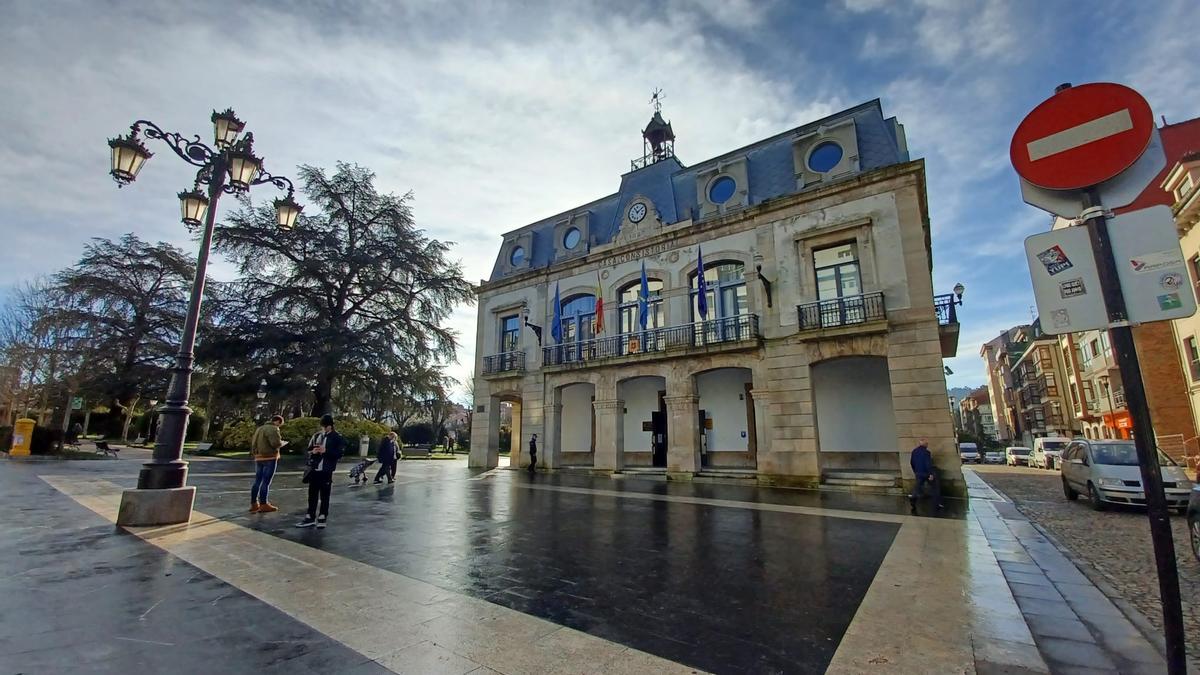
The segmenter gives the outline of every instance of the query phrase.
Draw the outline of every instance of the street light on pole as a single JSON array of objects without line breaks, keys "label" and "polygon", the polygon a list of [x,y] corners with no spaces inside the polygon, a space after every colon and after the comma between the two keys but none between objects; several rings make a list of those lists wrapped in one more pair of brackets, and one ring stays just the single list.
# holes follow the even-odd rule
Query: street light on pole
[{"label": "street light on pole", "polygon": [[193,227],[203,225],[196,270],[176,361],[163,407],[158,411],[161,421],[152,459],[140,471],[137,490],[128,490],[123,494],[118,525],[150,525],[186,522],[190,517],[194,488],[186,487],[187,463],[182,458],[187,422],[191,412],[188,403],[194,360],[194,346],[215,220],[216,207],[221,195],[243,193],[253,186],[269,183],[286,192],[285,198],[275,200],[277,226],[284,231],[293,230],[302,207],[294,201],[294,186],[288,178],[272,175],[263,169],[262,160],[253,153],[253,134],[247,133],[239,140],[245,125],[231,109],[212,113],[215,150],[201,142],[199,135],[189,139],[178,133],[165,131],[150,121],[140,120],[131,125],[129,134],[108,140],[111,151],[111,175],[120,187],[132,183],[152,154],[141,138],[163,141],[180,158],[198,168],[192,189],[178,193],[183,223]]}]

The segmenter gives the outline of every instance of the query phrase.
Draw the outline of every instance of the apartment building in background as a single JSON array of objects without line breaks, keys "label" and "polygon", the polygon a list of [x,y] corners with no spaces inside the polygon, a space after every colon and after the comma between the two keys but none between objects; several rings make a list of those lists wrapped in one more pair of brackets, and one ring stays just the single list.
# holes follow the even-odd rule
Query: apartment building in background
[{"label": "apartment building in background", "polygon": [[995,423],[988,387],[984,385],[976,389],[962,399],[960,403],[960,415],[962,419],[963,431],[981,441],[988,441],[995,442],[999,441],[997,427]]},{"label": "apartment building in background", "polygon": [[1058,436],[1074,437],[1080,428],[1070,413],[1066,384],[1067,379],[1063,356],[1056,337],[1042,332],[1040,320],[1035,320],[1029,327],[1018,332],[1018,344],[1025,344],[1025,350],[1010,363],[1016,397],[1016,406],[1022,431],[1020,438],[1022,445],[1032,446],[1035,438]]},{"label": "apartment building in background", "polygon": [[1017,325],[1003,332],[998,336],[983,344],[980,351],[980,356],[984,362],[987,388],[998,442],[1005,443],[1021,439],[1021,429],[1011,367],[1014,359],[1024,353],[1026,344],[1018,341],[1017,337],[1029,329],[1029,325]]},{"label": "apartment building in background", "polygon": [[[1191,286],[1200,298],[1200,230],[1197,226],[1200,222],[1200,142],[1195,151],[1185,154],[1171,167],[1161,186],[1173,199],[1172,210],[1184,257],[1188,262]],[[1187,398],[1191,408],[1194,421],[1200,420],[1200,325],[1200,313],[1191,317],[1173,321],[1173,328],[1180,364],[1187,382]],[[1189,467],[1195,469],[1200,463],[1200,441],[1194,435],[1184,439],[1185,453]]]}]

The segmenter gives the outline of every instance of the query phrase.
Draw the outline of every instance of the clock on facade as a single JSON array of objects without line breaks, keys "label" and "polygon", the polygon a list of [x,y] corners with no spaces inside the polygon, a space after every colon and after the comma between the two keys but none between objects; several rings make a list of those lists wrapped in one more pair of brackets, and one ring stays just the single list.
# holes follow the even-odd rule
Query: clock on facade
[{"label": "clock on facade", "polygon": [[646,215],[647,211],[647,207],[644,203],[638,202],[631,206],[628,212],[628,216],[631,222],[638,223],[642,221]]}]

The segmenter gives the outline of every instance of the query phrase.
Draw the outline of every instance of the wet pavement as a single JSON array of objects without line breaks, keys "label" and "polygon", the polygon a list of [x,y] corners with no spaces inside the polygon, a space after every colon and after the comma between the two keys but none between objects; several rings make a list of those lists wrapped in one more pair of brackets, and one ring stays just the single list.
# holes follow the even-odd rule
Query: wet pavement
[{"label": "wet pavement", "polygon": [[582,476],[470,471],[462,461],[403,461],[396,485],[350,487],[341,479],[335,486],[328,530],[294,529],[307,497],[297,466],[282,466],[270,493],[278,514],[247,515],[251,463],[213,459],[191,463],[191,483],[199,488],[193,526],[122,531],[109,524],[122,488],[136,483],[137,460],[109,462],[0,462],[0,512],[13,536],[0,550],[7,607],[28,611],[33,623],[0,617],[0,661],[8,672],[60,672],[59,666],[93,658],[114,670],[174,662],[209,672],[307,671],[416,672],[746,672],[1047,672],[1032,636],[988,537],[996,530],[955,501],[945,513],[910,516],[905,500],[884,496]]}]

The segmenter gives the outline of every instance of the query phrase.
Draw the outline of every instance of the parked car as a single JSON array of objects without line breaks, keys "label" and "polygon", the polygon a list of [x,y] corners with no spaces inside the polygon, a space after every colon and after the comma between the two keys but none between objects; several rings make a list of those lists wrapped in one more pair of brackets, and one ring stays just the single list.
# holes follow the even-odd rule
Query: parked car
[{"label": "parked car", "polygon": [[1032,451],[1030,448],[1021,446],[1011,446],[1005,449],[1006,462],[1009,466],[1024,465],[1028,466],[1030,455]]},{"label": "parked car", "polygon": [[1071,438],[1061,437],[1034,438],[1034,444],[1028,466],[1044,469],[1053,469],[1059,467],[1059,460],[1063,451],[1071,441]]},{"label": "parked car", "polygon": [[997,449],[998,450],[986,450],[984,457],[984,462],[987,464],[1002,464],[1005,460],[1005,452]]},{"label": "parked car", "polygon": [[[1145,505],[1145,498],[1135,446],[1131,440],[1102,440],[1078,439],[1071,442],[1062,456],[1062,484],[1065,498],[1075,500],[1079,494],[1087,494],[1094,510],[1101,511],[1109,504]],[[1168,507],[1183,513],[1187,512],[1193,486],[1184,469],[1159,451],[1162,480]]]},{"label": "parked car", "polygon": [[976,443],[964,442],[959,445],[960,460],[965,464],[968,463],[976,463],[980,460],[978,447]]},{"label": "parked car", "polygon": [[1188,507],[1187,508],[1187,519],[1189,528],[1189,537],[1192,551],[1197,560],[1200,560],[1200,485],[1193,485]]}]

